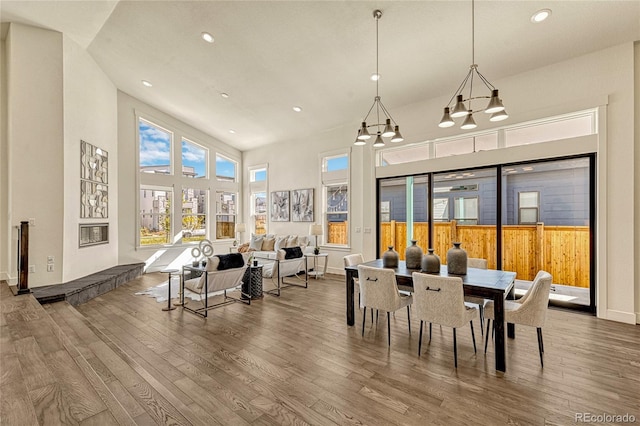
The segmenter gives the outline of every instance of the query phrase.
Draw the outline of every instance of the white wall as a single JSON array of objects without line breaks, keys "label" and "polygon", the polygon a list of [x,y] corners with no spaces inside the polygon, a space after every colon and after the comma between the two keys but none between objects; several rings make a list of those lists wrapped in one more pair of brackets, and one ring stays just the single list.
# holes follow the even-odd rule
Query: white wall
[{"label": "white wall", "polygon": [[640,42],[636,41],[634,44],[635,61],[634,68],[634,79],[635,83],[634,90],[635,130],[634,139],[635,153],[634,170],[635,176],[634,180],[635,192],[634,203],[635,221],[635,259],[634,263],[635,267],[635,286],[636,300],[635,305],[636,319],[636,323],[640,324],[640,253],[640,165],[640,148]]},{"label": "white wall", "polygon": [[[118,176],[121,183],[118,194],[119,248],[119,263],[146,262],[146,271],[152,272],[169,267],[178,268],[191,260],[190,250],[194,246],[186,244],[181,247],[136,247],[138,209],[137,205],[138,189],[138,141],[136,113],[174,131],[174,161],[180,157],[180,141],[183,136],[208,148],[209,152],[209,176],[214,176],[215,153],[219,153],[239,163],[238,174],[243,170],[241,152],[186,124],[123,92],[118,91]],[[215,253],[227,253],[232,240],[214,242]],[[213,206],[216,204],[209,202],[208,220],[215,221]],[[214,179],[209,181],[210,200],[213,196],[213,192],[218,184]],[[180,215],[180,205],[174,202],[174,215]],[[179,197],[181,188],[174,188],[174,197]],[[238,209],[242,213],[242,202]]]},{"label": "white wall", "polygon": [[[516,123],[596,106],[607,102],[607,121],[598,148],[598,228],[597,265],[598,277],[597,290],[598,316],[634,324],[640,304],[635,294],[640,293],[638,252],[630,235],[638,234],[635,228],[640,221],[634,194],[638,193],[638,170],[634,142],[636,131],[634,125],[634,47],[632,42],[497,81],[491,81],[499,88],[511,119],[500,124]],[[244,161],[247,166],[268,163],[270,191],[277,189],[294,189],[300,187],[299,182],[315,177],[315,187],[319,188],[318,154],[328,150],[351,147],[359,123],[355,121],[345,126],[311,138],[302,144],[298,141],[288,141],[274,146],[244,152]],[[375,258],[375,186],[373,149],[369,145],[362,148],[352,147],[351,224],[351,252],[364,252],[366,259]],[[456,128],[441,129],[436,126],[451,93],[439,98],[401,107],[389,107],[396,121],[400,124],[405,140],[404,144],[454,135],[462,132]],[[329,267],[332,272],[342,273],[342,251],[330,251]],[[269,223],[269,232],[284,233],[296,224]],[[363,229],[371,227],[373,234],[353,232],[356,227]],[[480,129],[494,127],[487,121],[479,121]],[[551,156],[554,152],[545,151],[544,156]],[[452,169],[456,167],[456,160],[451,160]],[[557,155],[565,155],[560,148]],[[282,152],[292,153],[285,157]]]},{"label": "white wall", "polygon": [[[64,242],[63,247],[64,259],[56,260],[56,267],[62,266],[62,281],[66,282],[114,266],[118,264],[118,193],[117,90],[114,85],[85,50],[68,37],[64,35],[64,165]],[[80,219],[80,143],[82,139],[108,152],[108,164],[109,213],[107,219]],[[79,223],[109,223],[109,244],[79,248]]]},{"label": "white wall", "polygon": [[[59,282],[61,278],[61,268],[54,272],[46,272],[46,259],[50,255],[62,260],[63,250],[63,229],[64,197],[63,182],[64,170],[62,34],[55,32],[18,24],[11,24],[7,38],[7,143],[5,147],[7,156],[7,214],[6,223],[13,227],[23,220],[35,219],[35,226],[30,227],[29,264],[36,266],[36,273],[29,273],[29,286],[33,287]],[[16,233],[14,229],[10,229],[9,235],[5,234],[3,244],[9,238],[13,253],[7,256],[8,273],[12,279],[18,275],[13,267],[16,263],[15,255]]]},{"label": "white wall", "polygon": [[6,60],[6,44],[5,40],[0,40],[0,237],[0,276],[0,280],[9,280],[8,269],[11,238],[4,238],[10,235],[9,226],[7,215],[8,191],[7,133],[7,83]]}]

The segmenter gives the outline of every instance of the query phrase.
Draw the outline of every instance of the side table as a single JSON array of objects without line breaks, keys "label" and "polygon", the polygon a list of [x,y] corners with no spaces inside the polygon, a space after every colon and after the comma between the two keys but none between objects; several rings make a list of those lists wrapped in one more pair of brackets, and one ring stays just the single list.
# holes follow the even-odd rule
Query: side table
[{"label": "side table", "polygon": [[262,274],[263,265],[250,265],[247,269],[243,278],[242,291],[242,298],[248,299],[246,298],[257,299],[263,297]]},{"label": "side table", "polygon": [[[308,275],[316,278],[317,279],[320,277],[324,277],[326,273],[328,261],[328,253],[321,253],[317,254],[304,254],[308,258],[313,258],[313,271],[308,272]],[[318,264],[318,258],[324,258],[324,262],[323,266],[322,271],[318,270],[319,265]]]},{"label": "side table", "polygon": [[167,303],[167,307],[161,309],[164,311],[168,311],[176,309],[176,307],[171,305],[171,285],[172,275],[180,271],[177,269],[166,269],[161,271],[161,273],[167,273],[168,275],[168,286]]}]

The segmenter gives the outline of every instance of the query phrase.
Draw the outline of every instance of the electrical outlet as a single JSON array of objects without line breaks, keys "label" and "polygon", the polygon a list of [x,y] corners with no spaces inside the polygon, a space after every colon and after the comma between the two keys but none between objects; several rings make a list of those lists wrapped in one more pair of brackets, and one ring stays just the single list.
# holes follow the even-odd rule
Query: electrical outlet
[{"label": "electrical outlet", "polygon": [[47,265],[47,272],[54,272],[54,264],[51,263]]},{"label": "electrical outlet", "polygon": [[47,257],[47,263],[54,263],[54,256],[50,256],[52,255],[48,256]]},{"label": "electrical outlet", "polygon": [[36,268],[35,265],[29,265],[29,273],[34,273],[36,272]]},{"label": "electrical outlet", "polygon": [[361,232],[361,228],[360,227],[356,227],[355,229],[355,233],[359,233]]},{"label": "electrical outlet", "polygon": [[365,227],[364,229],[364,233],[371,233],[371,228],[369,227]]},{"label": "electrical outlet", "polygon": [[35,218],[29,218],[29,226],[35,226]]}]

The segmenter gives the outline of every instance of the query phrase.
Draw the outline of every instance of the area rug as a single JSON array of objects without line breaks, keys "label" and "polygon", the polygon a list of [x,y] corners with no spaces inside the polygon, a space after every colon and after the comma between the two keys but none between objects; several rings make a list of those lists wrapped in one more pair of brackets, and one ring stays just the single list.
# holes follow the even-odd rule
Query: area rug
[{"label": "area rug", "polygon": [[[167,291],[168,281],[163,282],[163,283],[140,292],[135,293],[135,295],[144,295],[155,298],[158,303],[167,301]],[[197,301],[201,300],[201,296],[200,294],[191,291],[185,288],[184,294],[185,298]],[[171,299],[178,298],[180,285],[176,282],[172,282],[171,291]],[[207,297],[211,297],[224,294],[224,291],[219,291],[215,292],[210,292]],[[203,295],[202,299],[204,299]]]}]

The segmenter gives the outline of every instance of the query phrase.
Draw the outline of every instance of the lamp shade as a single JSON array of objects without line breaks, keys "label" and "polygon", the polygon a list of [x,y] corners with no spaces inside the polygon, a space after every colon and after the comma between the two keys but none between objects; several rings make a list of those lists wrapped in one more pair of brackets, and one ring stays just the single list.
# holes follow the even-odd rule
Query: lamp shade
[{"label": "lamp shade", "polygon": [[246,227],[244,223],[236,223],[235,226],[235,232],[244,232],[246,231]]},{"label": "lamp shade", "polygon": [[471,111],[469,109],[468,114],[460,128],[467,130],[476,128],[477,126],[474,119]]},{"label": "lamp shade", "polygon": [[323,228],[321,224],[311,224],[309,227],[309,234],[315,236],[323,235]]},{"label": "lamp shade", "polygon": [[385,146],[385,144],[381,136],[381,133],[379,132],[378,131],[377,136],[372,146],[375,147],[381,147]]},{"label": "lamp shade", "polygon": [[485,113],[491,114],[499,112],[505,109],[499,97],[499,93],[497,89],[493,89],[495,90],[492,90],[492,95],[490,99],[489,103],[486,109],[485,108]]},{"label": "lamp shade", "polygon": [[453,110],[451,111],[450,116],[456,118],[462,117],[468,115],[468,110],[463,101],[463,96],[461,95],[457,95],[457,98],[456,103]]}]

